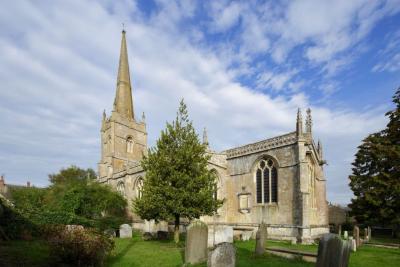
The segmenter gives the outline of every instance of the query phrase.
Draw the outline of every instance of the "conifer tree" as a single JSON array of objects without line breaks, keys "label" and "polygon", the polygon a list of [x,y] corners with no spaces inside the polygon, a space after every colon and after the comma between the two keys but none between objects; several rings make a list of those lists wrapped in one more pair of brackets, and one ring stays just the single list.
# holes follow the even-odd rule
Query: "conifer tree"
[{"label": "conifer tree", "polygon": [[351,209],[351,214],[355,216],[357,221],[361,223],[372,224],[377,224],[394,227],[394,233],[398,235],[400,228],[400,87],[392,98],[395,105],[395,109],[386,113],[386,115],[390,120],[385,129],[377,133],[372,134],[365,138],[360,146],[353,164],[353,173],[350,177],[350,186],[353,191],[355,196],[349,206]]},{"label": "conifer tree", "polygon": [[188,116],[187,108],[183,100],[181,100],[176,120],[171,123],[167,123],[166,129],[161,132],[161,137],[157,140],[156,147],[148,150],[148,155],[144,157],[141,163],[146,173],[143,188],[142,197],[133,202],[134,211],[143,219],[154,219],[157,221],[164,220],[169,221],[173,220],[175,225],[175,242],[179,242],[179,227],[181,218],[193,219],[205,215],[212,215],[221,206],[223,201],[215,199],[213,196],[216,188],[216,178],[214,173],[207,168],[208,161],[210,157],[206,152],[206,145],[200,143],[199,139]]}]

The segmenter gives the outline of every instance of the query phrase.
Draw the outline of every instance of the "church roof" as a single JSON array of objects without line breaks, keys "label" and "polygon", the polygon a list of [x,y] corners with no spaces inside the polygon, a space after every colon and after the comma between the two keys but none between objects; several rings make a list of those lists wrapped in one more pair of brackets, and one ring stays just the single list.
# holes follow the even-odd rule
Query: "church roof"
[{"label": "church roof", "polygon": [[262,151],[278,147],[292,144],[296,143],[297,139],[297,137],[296,132],[293,132],[286,134],[267,139],[254,143],[227,150],[224,152],[227,154],[227,158],[233,158]]}]

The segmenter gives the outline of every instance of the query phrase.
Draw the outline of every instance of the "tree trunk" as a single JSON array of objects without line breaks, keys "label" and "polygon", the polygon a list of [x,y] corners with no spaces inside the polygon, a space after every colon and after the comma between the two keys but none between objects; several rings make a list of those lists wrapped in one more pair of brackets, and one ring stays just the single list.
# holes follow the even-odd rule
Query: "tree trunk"
[{"label": "tree trunk", "polygon": [[175,215],[175,223],[174,236],[174,240],[176,244],[179,243],[179,231],[180,221],[180,217],[179,215]]}]

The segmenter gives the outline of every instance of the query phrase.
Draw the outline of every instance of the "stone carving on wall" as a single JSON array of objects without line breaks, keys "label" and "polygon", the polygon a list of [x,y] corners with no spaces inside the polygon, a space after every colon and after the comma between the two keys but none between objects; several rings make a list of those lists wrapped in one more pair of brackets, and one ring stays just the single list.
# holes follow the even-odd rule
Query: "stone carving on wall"
[{"label": "stone carving on wall", "polygon": [[244,213],[250,213],[251,209],[250,205],[251,193],[247,191],[245,186],[242,187],[242,192],[238,193],[238,194],[239,212]]}]

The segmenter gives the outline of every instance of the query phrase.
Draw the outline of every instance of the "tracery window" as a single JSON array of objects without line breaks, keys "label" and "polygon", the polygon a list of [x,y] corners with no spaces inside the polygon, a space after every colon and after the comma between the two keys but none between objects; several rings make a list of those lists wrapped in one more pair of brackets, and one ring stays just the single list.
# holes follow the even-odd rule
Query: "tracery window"
[{"label": "tracery window", "polygon": [[134,142],[132,137],[129,136],[127,139],[126,144],[127,152],[129,153],[133,153]]},{"label": "tracery window", "polygon": [[118,182],[117,187],[117,191],[123,196],[125,196],[125,186],[123,182]]},{"label": "tracery window", "polygon": [[276,203],[278,200],[278,178],[277,167],[272,159],[261,159],[257,166],[256,173],[256,199],[257,203]]},{"label": "tracery window", "polygon": [[143,193],[143,178],[141,177],[139,177],[136,182],[135,185],[136,198],[140,199],[142,197]]}]

